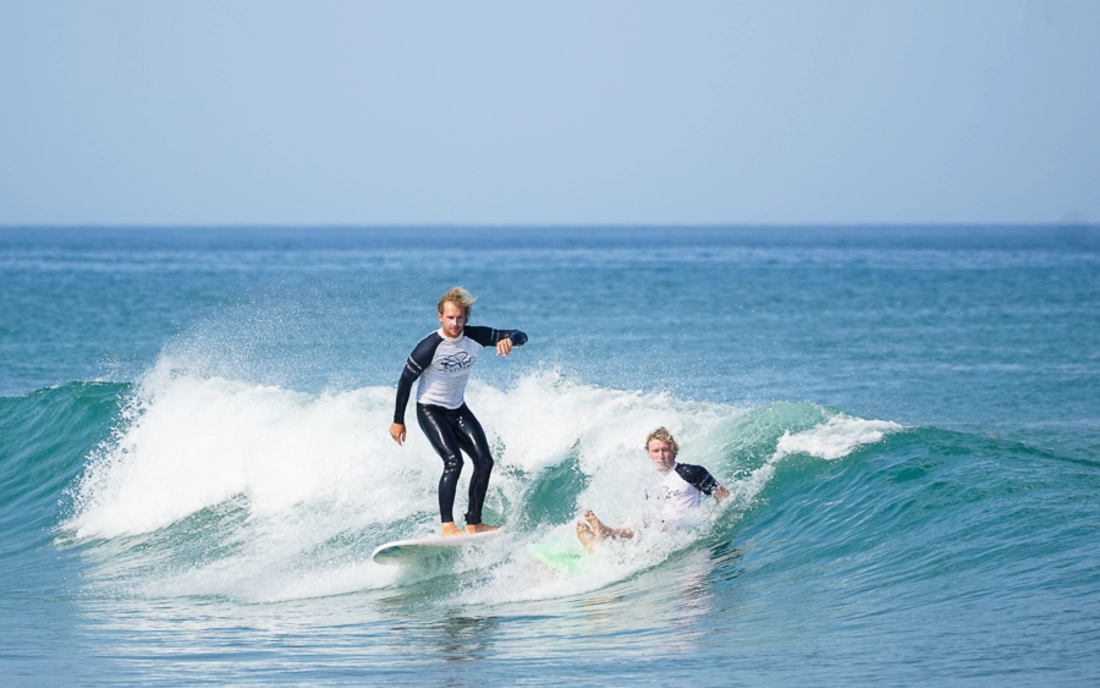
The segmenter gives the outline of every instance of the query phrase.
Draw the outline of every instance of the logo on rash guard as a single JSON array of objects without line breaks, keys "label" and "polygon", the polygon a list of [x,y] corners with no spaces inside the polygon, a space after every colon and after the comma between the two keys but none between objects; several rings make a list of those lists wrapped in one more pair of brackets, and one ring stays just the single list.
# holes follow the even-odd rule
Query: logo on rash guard
[{"label": "logo on rash guard", "polygon": [[451,373],[469,368],[473,363],[475,359],[466,352],[461,351],[440,359],[439,362],[440,369],[444,372]]},{"label": "logo on rash guard", "polygon": [[[667,486],[661,486],[661,492],[653,497],[653,499],[658,501],[663,500],[669,500],[674,498],[683,494],[682,489],[673,489]],[[651,498],[648,490],[644,490],[644,497],[647,501]]]}]

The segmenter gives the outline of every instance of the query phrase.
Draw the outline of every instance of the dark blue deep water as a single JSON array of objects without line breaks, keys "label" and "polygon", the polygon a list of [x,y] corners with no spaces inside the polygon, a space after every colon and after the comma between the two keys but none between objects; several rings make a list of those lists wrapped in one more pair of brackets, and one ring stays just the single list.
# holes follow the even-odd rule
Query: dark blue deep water
[{"label": "dark blue deep water", "polygon": [[[841,685],[1098,685],[1100,669],[1100,230],[1089,228],[935,227],[709,228],[0,229],[0,678],[7,685]],[[388,438],[396,379],[412,346],[437,325],[433,304],[456,283],[480,297],[471,323],[523,328],[532,341],[507,359],[483,355],[466,396],[486,428],[496,459],[486,519],[507,525],[504,537],[414,571],[375,565],[369,553],[382,542],[433,531],[439,461],[415,426],[404,448]],[[704,464],[733,494],[688,529],[644,531],[635,542],[607,545],[571,574],[548,569],[531,553],[570,542],[575,519],[588,507],[621,524],[643,521],[642,492],[656,477],[641,448],[646,433],[661,424],[678,435],[684,462]]]}]

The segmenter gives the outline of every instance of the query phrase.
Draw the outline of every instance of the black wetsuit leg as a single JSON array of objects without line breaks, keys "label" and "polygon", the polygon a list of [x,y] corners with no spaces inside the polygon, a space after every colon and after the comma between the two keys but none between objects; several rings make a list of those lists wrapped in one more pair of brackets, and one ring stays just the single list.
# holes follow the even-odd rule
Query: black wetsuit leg
[{"label": "black wetsuit leg", "polygon": [[468,510],[465,515],[466,526],[481,524],[483,506],[491,474],[494,464],[482,426],[465,404],[459,410],[457,419],[458,427],[457,437],[462,448],[472,460],[473,467],[468,494]]},{"label": "black wetsuit leg", "polygon": [[474,466],[469,489],[469,507],[465,517],[467,525],[480,524],[484,500],[491,473],[493,462],[483,430],[476,418],[465,404],[457,409],[452,410],[432,405],[417,404],[417,421],[433,448],[443,460],[444,468],[439,485],[439,503],[442,522],[453,522],[453,506],[458,479],[463,465],[462,450],[469,456]]}]

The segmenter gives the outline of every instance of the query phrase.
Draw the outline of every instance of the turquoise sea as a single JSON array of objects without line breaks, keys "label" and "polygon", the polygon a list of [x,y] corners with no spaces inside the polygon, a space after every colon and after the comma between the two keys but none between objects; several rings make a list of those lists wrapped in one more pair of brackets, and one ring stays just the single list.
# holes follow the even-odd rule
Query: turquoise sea
[{"label": "turquoise sea", "polygon": [[[1100,229],[1085,227],[867,227],[722,228],[3,228],[0,233],[0,680],[3,686],[215,685],[1096,686],[1100,673]],[[485,520],[506,524],[505,536],[409,572],[371,563],[374,546],[434,531],[439,461],[415,426],[403,448],[387,437],[397,377],[413,344],[437,326],[433,304],[456,283],[479,296],[471,323],[524,329],[531,342],[508,359],[484,355],[475,368],[467,399],[485,426],[496,457]],[[705,465],[733,494],[720,506],[709,504],[695,526],[603,548],[572,576],[555,573],[531,557],[532,547],[569,540],[575,519],[588,507],[616,525],[642,519],[642,491],[657,477],[642,450],[644,435],[660,424],[679,436],[682,461]]]}]

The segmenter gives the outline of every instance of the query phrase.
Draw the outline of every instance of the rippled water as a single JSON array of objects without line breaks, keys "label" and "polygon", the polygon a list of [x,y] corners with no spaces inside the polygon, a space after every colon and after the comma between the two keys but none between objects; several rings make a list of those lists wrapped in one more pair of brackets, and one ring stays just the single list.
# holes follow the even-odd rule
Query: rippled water
[{"label": "rippled water", "polygon": [[[639,229],[519,229],[509,230],[1,230],[0,525],[0,671],[8,684],[606,684],[1093,685],[1100,646],[1097,488],[1100,484],[1100,244],[1096,231],[995,228]],[[497,462],[487,505],[488,520],[506,523],[506,536],[433,566],[406,572],[369,561],[375,545],[434,530],[439,461],[415,428],[402,449],[386,436],[397,374],[413,343],[435,326],[433,303],[456,282],[480,296],[473,322],[525,329],[532,342],[513,357],[479,361],[467,398],[487,429]],[[556,574],[531,555],[532,547],[568,545],[578,513],[592,507],[610,522],[637,523],[645,516],[641,495],[655,476],[639,445],[656,424],[679,436],[683,461],[704,464],[733,494],[686,531],[644,530],[635,542],[604,547],[573,575]]]}]

